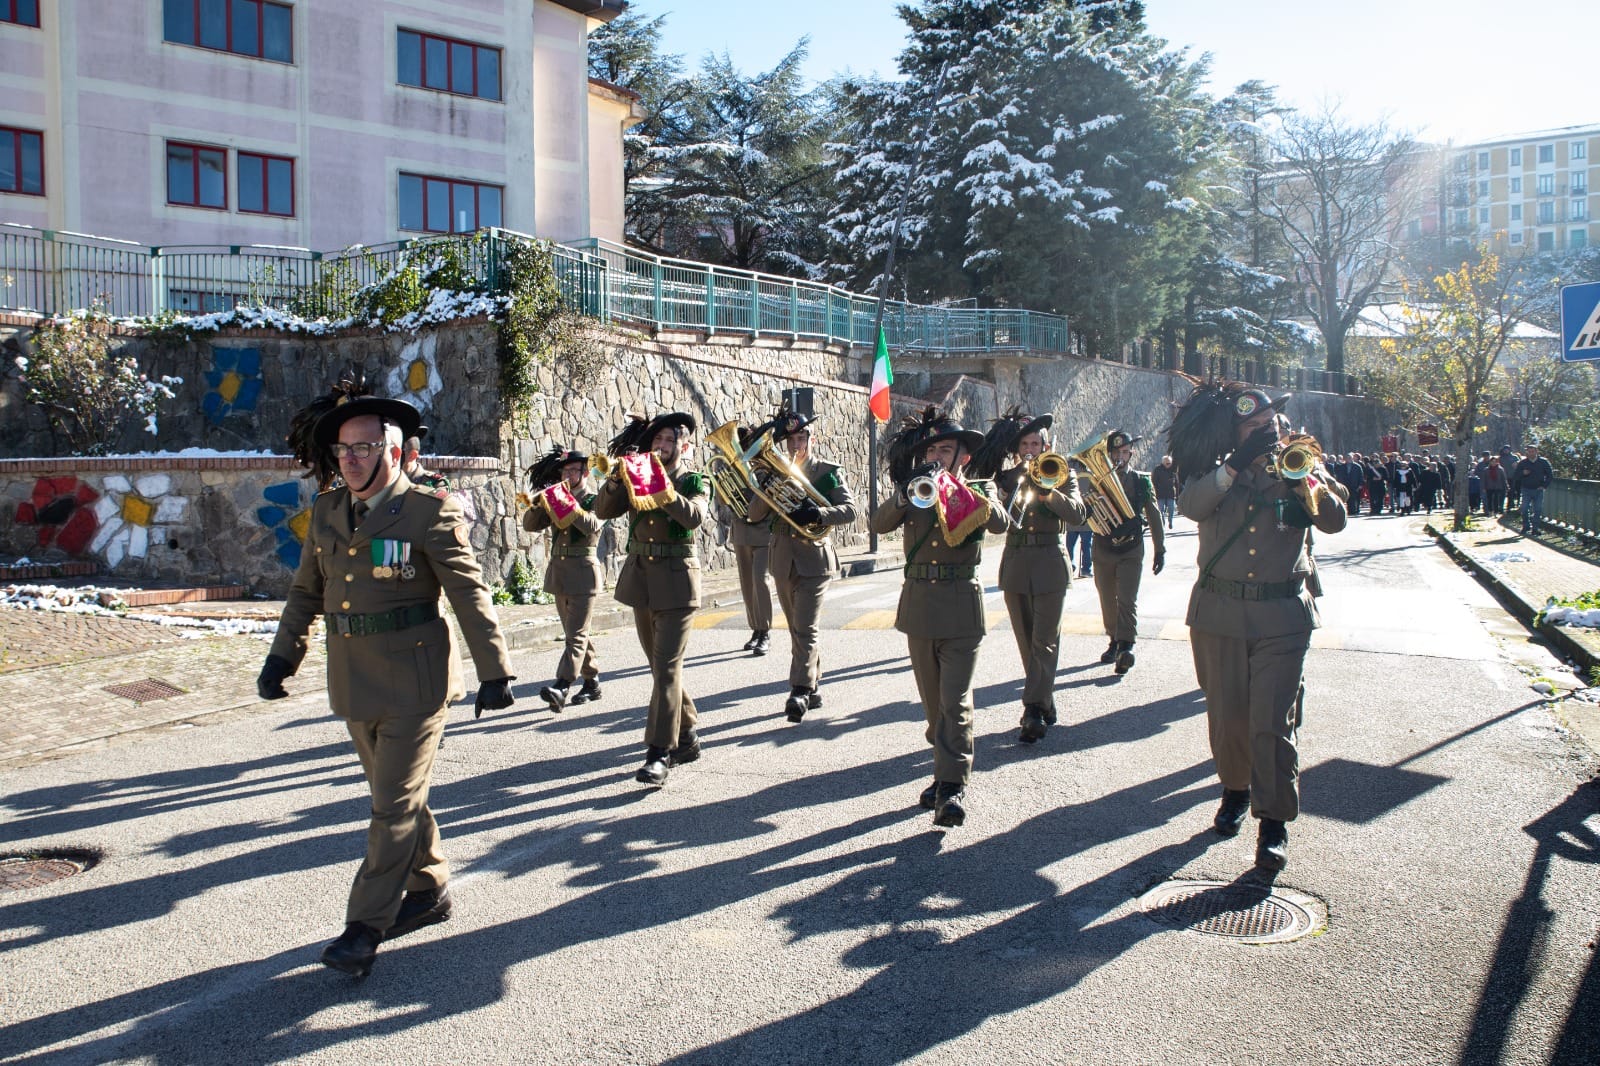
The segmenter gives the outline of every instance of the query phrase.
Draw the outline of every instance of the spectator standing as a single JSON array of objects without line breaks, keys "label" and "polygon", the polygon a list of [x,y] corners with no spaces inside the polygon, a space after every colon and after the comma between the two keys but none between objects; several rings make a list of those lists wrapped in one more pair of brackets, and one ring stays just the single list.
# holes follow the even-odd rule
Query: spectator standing
[{"label": "spectator standing", "polygon": [[1485,501],[1485,514],[1497,516],[1504,512],[1508,483],[1508,478],[1498,456],[1490,456],[1482,476],[1482,489]]},{"label": "spectator standing", "polygon": [[1469,513],[1475,513],[1479,511],[1482,505],[1482,480],[1475,465],[1469,468],[1467,483],[1468,495]]},{"label": "spectator standing", "polygon": [[1377,456],[1363,465],[1370,503],[1370,514],[1374,516],[1382,513],[1385,496],[1385,470],[1377,461]]},{"label": "spectator standing", "polygon": [[1168,455],[1162,458],[1161,464],[1152,471],[1152,479],[1158,508],[1169,530],[1173,528],[1176,516],[1176,505],[1179,488],[1178,473],[1173,464],[1172,456]]},{"label": "spectator standing", "polygon": [[1439,466],[1431,459],[1424,461],[1418,475],[1418,483],[1419,501],[1425,512],[1431,514],[1438,503],[1439,492],[1442,485]]},{"label": "spectator standing", "polygon": [[1553,480],[1553,469],[1549,461],[1540,455],[1537,446],[1528,445],[1525,450],[1525,457],[1517,463],[1513,480],[1521,489],[1521,531],[1525,536],[1537,533],[1542,523],[1545,491]]},{"label": "spectator standing", "polygon": [[1509,445],[1502,445],[1499,456],[1500,464],[1506,475],[1507,481],[1507,490],[1505,510],[1509,511],[1520,504],[1520,488],[1517,478],[1517,466],[1519,459]]},{"label": "spectator standing", "polygon": [[1364,491],[1366,479],[1362,456],[1358,453],[1351,453],[1336,472],[1336,477],[1345,487],[1349,495],[1349,513],[1352,517],[1360,513],[1360,501]]}]

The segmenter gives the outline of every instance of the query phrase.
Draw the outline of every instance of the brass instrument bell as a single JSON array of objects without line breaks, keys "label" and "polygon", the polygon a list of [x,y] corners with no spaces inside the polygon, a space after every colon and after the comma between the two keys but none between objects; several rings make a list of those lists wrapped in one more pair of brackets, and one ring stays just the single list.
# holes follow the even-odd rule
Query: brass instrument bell
[{"label": "brass instrument bell", "polygon": [[1043,489],[1052,490],[1058,487],[1072,476],[1068,461],[1065,457],[1057,453],[1047,452],[1028,460],[1026,472],[1028,478]]}]

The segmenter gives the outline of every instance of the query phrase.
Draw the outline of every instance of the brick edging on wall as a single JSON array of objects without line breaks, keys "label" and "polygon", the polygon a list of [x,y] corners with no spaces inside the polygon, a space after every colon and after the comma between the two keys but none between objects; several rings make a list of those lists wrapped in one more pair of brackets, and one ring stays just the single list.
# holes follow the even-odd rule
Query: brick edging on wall
[{"label": "brick edging on wall", "polygon": [[[281,455],[239,456],[154,456],[125,457],[109,456],[45,458],[0,459],[0,474],[57,474],[85,472],[120,474],[138,472],[194,470],[279,470],[301,472],[302,468],[292,457]],[[493,457],[465,456],[424,456],[424,465],[435,471],[475,471],[496,472],[500,471],[500,461]]]}]

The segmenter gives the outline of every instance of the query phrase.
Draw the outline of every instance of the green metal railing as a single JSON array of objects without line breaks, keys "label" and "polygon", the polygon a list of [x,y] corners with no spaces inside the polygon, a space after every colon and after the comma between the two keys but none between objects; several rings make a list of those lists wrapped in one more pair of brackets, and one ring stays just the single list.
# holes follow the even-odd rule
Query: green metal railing
[{"label": "green metal railing", "polygon": [[1544,518],[1546,524],[1595,540],[1600,540],[1600,482],[1562,478],[1556,478],[1545,491]]},{"label": "green metal railing", "polygon": [[[94,306],[116,317],[149,317],[168,312],[199,314],[246,306],[278,309],[313,316],[362,287],[380,280],[401,258],[439,238],[424,238],[328,253],[269,246],[147,246],[77,234],[0,223],[0,308],[54,314]],[[576,309],[597,318],[663,330],[779,336],[870,346],[877,300],[819,283],[656,256],[595,239],[554,247],[556,275],[566,297]],[[1007,351],[1058,354],[1068,351],[1069,329],[1064,317],[1022,310],[927,306],[892,300],[885,305],[884,329],[891,348],[931,353],[977,353]],[[509,243],[536,239],[510,230],[490,229],[473,246],[469,270],[486,288],[495,286],[501,250]]]}]

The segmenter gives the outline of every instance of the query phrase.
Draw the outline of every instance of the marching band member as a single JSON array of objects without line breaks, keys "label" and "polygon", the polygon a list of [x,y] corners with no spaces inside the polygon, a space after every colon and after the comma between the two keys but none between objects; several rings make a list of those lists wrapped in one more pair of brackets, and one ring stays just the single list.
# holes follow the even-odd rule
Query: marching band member
[{"label": "marching band member", "polygon": [[999,571],[999,581],[1025,671],[1020,741],[1033,744],[1058,720],[1053,698],[1065,596],[1072,577],[1063,548],[1063,527],[1085,522],[1085,511],[1077,480],[1063,457],[1053,456],[1050,461],[1060,468],[1043,484],[1036,460],[1048,451],[1048,432],[1054,419],[1050,413],[1033,418],[1013,408],[992,427],[970,470],[980,478],[1015,453],[1019,464],[999,472],[995,481],[1005,508],[990,519],[989,530],[1007,534]]},{"label": "marching band member", "polygon": [[1109,664],[1114,662],[1116,675],[1125,675],[1135,663],[1133,651],[1137,637],[1137,599],[1144,557],[1144,531],[1148,527],[1153,549],[1152,573],[1159,575],[1164,567],[1164,533],[1162,519],[1154,500],[1154,487],[1149,473],[1131,469],[1132,445],[1140,439],[1117,429],[1106,436],[1105,445],[1125,497],[1134,513],[1108,535],[1095,534],[1092,545],[1094,579],[1100,602],[1103,624],[1111,643],[1099,661]]},{"label": "marching band member", "polygon": [[[757,656],[764,656],[769,649],[772,620],[772,595],[768,585],[770,547],[772,535],[769,522],[752,520],[724,504],[721,509],[727,513],[729,529],[728,545],[732,547],[736,562],[742,599],[751,635],[742,648]],[[742,426],[737,429],[741,448],[748,444],[749,430]]]},{"label": "marching band member", "polygon": [[1187,615],[1196,674],[1205,695],[1211,748],[1224,793],[1213,824],[1221,836],[1236,836],[1248,811],[1260,819],[1255,865],[1270,872],[1287,865],[1287,824],[1299,813],[1297,732],[1304,710],[1303,670],[1312,630],[1321,624],[1314,597],[1320,593],[1309,548],[1310,528],[1333,534],[1346,526],[1345,491],[1320,464],[1320,449],[1303,451],[1295,463],[1280,455],[1273,472],[1267,464],[1285,425],[1279,411],[1287,396],[1274,400],[1261,390],[1231,381],[1199,384],[1175,416],[1168,434],[1170,451],[1187,480],[1179,499],[1179,512],[1198,523],[1198,573]]},{"label": "marching band member", "polygon": [[965,788],[971,776],[974,747],[972,686],[979,648],[986,629],[979,565],[990,505],[980,486],[968,486],[959,476],[985,438],[930,406],[920,415],[909,416],[889,446],[890,474],[899,490],[875,510],[870,524],[881,535],[904,526],[905,574],[895,625],[906,636],[915,679],[927,721],[926,738],[934,752],[934,781],[918,797],[922,808],[933,810],[936,826],[957,827],[965,820]]},{"label": "marching band member", "polygon": [[[821,706],[818,622],[827,587],[840,567],[830,536],[813,539],[790,523],[775,518],[766,502],[758,497],[750,504],[750,519],[769,519],[772,528],[769,561],[791,638],[790,694],[784,706],[789,722],[799,723],[807,711]],[[797,470],[827,503],[825,507],[810,499],[788,515],[798,525],[827,529],[856,521],[856,507],[837,465],[813,457],[810,450],[812,420],[780,408],[772,436],[785,447]]]},{"label": "marching band member", "polygon": [[[557,666],[554,684],[541,688],[540,695],[554,712],[560,713],[568,702],[575,705],[601,699],[597,652],[589,631],[595,600],[604,585],[596,546],[604,523],[593,511],[598,493],[589,477],[588,455],[557,446],[530,469],[530,480],[537,495],[522,517],[523,528],[530,532],[552,529],[548,561],[543,580],[544,590],[554,595],[558,616],[562,622],[565,644]],[[569,687],[581,672],[583,682],[579,692],[568,698]]]},{"label": "marching band member", "polygon": [[695,552],[694,531],[705,518],[704,478],[686,469],[682,453],[697,424],[688,413],[673,412],[648,421],[636,417],[611,441],[610,452],[619,458],[600,490],[593,511],[601,520],[631,514],[624,564],[615,587],[616,600],[634,609],[636,629],[651,670],[653,685],[647,724],[645,762],[636,774],[638,782],[656,787],[665,783],[670,766],[696,761],[702,752],[695,731],[696,707],[683,686],[682,675],[691,617],[700,605],[700,564]]}]

